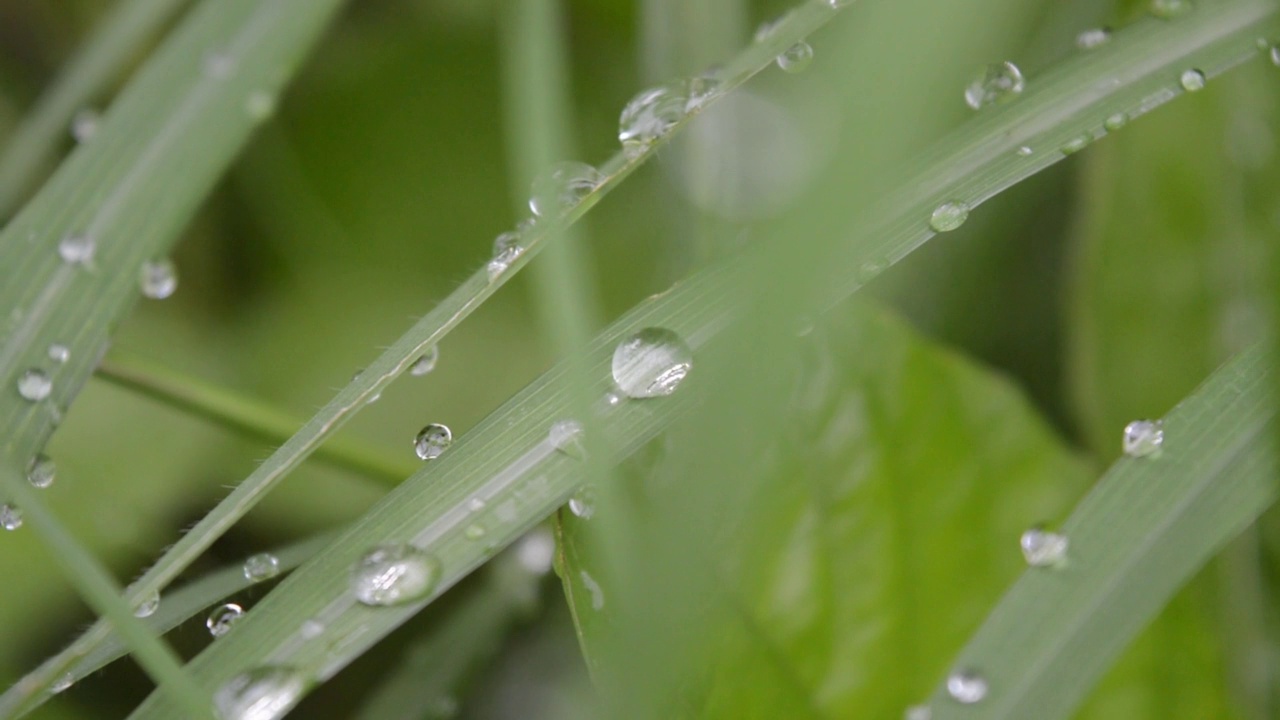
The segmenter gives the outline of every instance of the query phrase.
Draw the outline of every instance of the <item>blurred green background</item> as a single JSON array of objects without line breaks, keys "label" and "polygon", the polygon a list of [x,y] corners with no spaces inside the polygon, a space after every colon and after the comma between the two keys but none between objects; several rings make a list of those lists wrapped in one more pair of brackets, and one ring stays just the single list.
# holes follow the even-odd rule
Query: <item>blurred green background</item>
[{"label": "blurred green background", "polygon": [[[506,3],[495,0],[362,0],[351,5],[194,222],[175,254],[182,282],[173,300],[141,303],[115,336],[114,347],[246,393],[305,418],[407,326],[488,258],[492,239],[525,215],[509,170],[501,71],[500,22]],[[1277,112],[1276,69],[1253,63],[984,205],[963,229],[928,245],[873,284],[870,292],[923,336],[928,359],[936,342],[977,363],[928,360],[960,378],[1030,399],[1006,401],[1044,430],[1028,463],[1064,468],[1054,503],[1030,499],[1026,506],[1064,512],[1119,449],[1119,428],[1134,417],[1158,417],[1263,326],[1260,270],[1280,218],[1274,147]],[[46,496],[76,535],[127,580],[271,450],[100,380],[89,383],[50,445],[59,477]],[[725,0],[574,0],[566,3],[573,76],[574,142],[581,160],[597,163],[615,151],[617,111],[638,88],[725,58],[786,3]],[[522,275],[448,337],[437,370],[424,378],[405,378],[344,430],[397,458],[412,459],[411,439],[421,424],[443,421],[462,434],[555,359],[535,320],[531,287]],[[1224,620],[1239,576],[1211,567],[1146,635],[1082,718],[1232,717],[1241,712],[1239,640]],[[678,177],[686,149],[677,143],[591,212],[583,228],[605,317],[611,318],[724,249],[705,238],[733,238],[751,226],[742,217],[716,218],[713,233]],[[1136,9],[1104,2],[982,0],[946,16],[969,18],[969,39],[925,78],[938,98],[916,132],[934,138],[969,116],[958,99],[967,76],[987,62],[1016,57],[1030,75],[1069,52],[1076,32],[1101,23],[1123,23]],[[510,637],[461,701],[464,718],[561,717],[584,683],[585,671],[558,586],[547,588],[545,608]],[[65,643],[90,617],[31,532],[0,537],[0,683],[9,684]],[[306,465],[218,544],[196,573],[355,518],[385,491],[377,482],[312,463]],[[0,136],[8,130],[100,16],[104,3],[0,0]],[[147,693],[148,681],[126,661],[73,688],[37,713],[42,718],[121,717]],[[433,621],[430,612],[318,691],[297,717],[349,717],[372,682],[400,658],[406,638]],[[766,72],[738,112],[751,119],[787,104],[788,93],[818,93],[852,69],[828,68],[813,79]],[[970,631],[1017,571],[1017,554],[992,560],[976,604],[962,613]],[[791,118],[804,129],[799,150],[820,156],[824,116]],[[895,360],[849,374],[869,387],[887,387]],[[206,643],[203,625],[193,622],[172,637],[187,652]],[[866,453],[902,452],[907,440],[889,433]],[[942,567],[914,567],[923,585],[947,577]],[[936,652],[946,659],[969,633],[957,629]],[[838,31],[812,37],[819,65]],[[920,694],[941,669],[921,660]],[[885,390],[889,407],[916,399]],[[943,455],[921,477],[958,461]],[[248,607],[265,588],[237,598]],[[966,515],[947,533],[965,534]],[[764,198],[786,192],[763,183]]]}]

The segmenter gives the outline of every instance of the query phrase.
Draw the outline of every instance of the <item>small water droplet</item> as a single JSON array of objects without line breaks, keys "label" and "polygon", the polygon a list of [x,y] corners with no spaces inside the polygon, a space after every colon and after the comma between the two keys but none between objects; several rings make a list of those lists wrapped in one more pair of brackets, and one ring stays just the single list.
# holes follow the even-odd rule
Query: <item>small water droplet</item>
[{"label": "small water droplet", "polygon": [[1108,28],[1102,27],[1085,30],[1078,34],[1075,41],[1078,48],[1085,50],[1093,49],[1107,43],[1111,37],[1111,32]]},{"label": "small water droplet", "polygon": [[415,453],[421,460],[433,460],[439,457],[452,444],[453,438],[450,430],[446,425],[432,423],[424,427],[416,436],[414,442]]},{"label": "small water droplet", "polygon": [[801,41],[791,46],[776,58],[776,64],[783,70],[789,73],[799,73],[803,71],[811,64],[814,54],[812,47],[807,42]]},{"label": "small water droplet", "polygon": [[1033,149],[1029,146],[1023,145],[1016,149],[1016,154],[1021,157],[1030,157],[1033,153]]},{"label": "small water droplet", "polygon": [[71,673],[66,673],[57,679],[49,688],[51,694],[59,694],[69,689],[74,685],[75,679]]},{"label": "small water droplet", "polygon": [[36,402],[43,400],[49,396],[52,390],[52,382],[48,375],[39,369],[29,369],[20,376],[17,382],[17,388],[20,396],[29,401]]},{"label": "small water droplet", "polygon": [[245,111],[252,120],[260,122],[266,120],[274,114],[276,107],[276,100],[274,95],[265,91],[259,90],[251,93],[245,100]]},{"label": "small water droplet", "polygon": [[9,531],[13,531],[19,529],[23,523],[23,514],[21,510],[12,504],[5,503],[0,505],[0,528]]},{"label": "small water droplet", "polygon": [[32,460],[28,467],[27,478],[31,485],[40,489],[49,488],[53,483],[56,476],[56,467],[54,461],[44,454],[38,454]]},{"label": "small water droplet", "polygon": [[585,520],[590,518],[595,514],[596,498],[594,488],[588,485],[582,488],[569,499],[568,506],[571,512],[577,517]]},{"label": "small water droplet", "polygon": [[270,553],[260,553],[251,556],[245,560],[242,570],[245,578],[252,582],[261,582],[275,577],[280,573],[279,561],[277,557]]},{"label": "small water droplet", "polygon": [[139,275],[139,284],[142,295],[150,299],[164,299],[170,297],[176,290],[178,283],[176,266],[171,260],[162,258],[149,261],[142,265]]},{"label": "small water droplet", "polygon": [[532,185],[530,198],[528,204],[533,215],[540,217],[557,215],[573,208],[594,191],[604,182],[604,176],[594,167],[588,164],[579,162],[560,162],[546,170],[535,178]]},{"label": "small water droplet", "polygon": [[1021,93],[1025,87],[1025,81],[1019,68],[1010,61],[988,65],[982,74],[967,87],[964,94],[965,101],[972,109],[977,110],[998,102],[1007,102]]},{"label": "small water droplet", "polygon": [[1271,63],[1276,66],[1280,67],[1280,45],[1271,45],[1267,52]]},{"label": "small water droplet", "polygon": [[586,570],[582,570],[579,574],[580,580],[590,595],[592,609],[598,611],[602,610],[605,604],[605,598],[602,588]]},{"label": "small water droplet", "polygon": [[472,512],[478,512],[482,510],[486,507],[486,503],[481,499],[477,497],[473,497],[468,502],[468,509]]},{"label": "small water droplet", "polygon": [[158,610],[161,600],[160,595],[158,591],[153,591],[135,605],[134,610],[134,616],[138,618],[146,618],[152,616]]},{"label": "small water droplet", "polygon": [[495,238],[492,257],[487,266],[487,272],[491,282],[506,271],[524,251],[522,234],[518,232],[504,232]]},{"label": "small water droplet", "polygon": [[650,146],[669,132],[672,127],[684,118],[688,100],[687,89],[684,84],[674,83],[641,91],[624,107],[619,120],[619,140],[627,157],[633,159],[644,153]]},{"label": "small water droplet", "polygon": [[221,637],[227,634],[231,629],[244,615],[244,610],[240,605],[233,603],[228,603],[215,608],[206,619],[206,627],[213,637]]},{"label": "small water droplet", "polygon": [[1189,92],[1195,92],[1204,88],[1206,80],[1205,76],[1200,70],[1192,68],[1183,72],[1180,77],[1180,84],[1185,91]]},{"label": "small water droplet", "polygon": [[70,352],[68,347],[64,345],[55,343],[50,345],[48,349],[48,357],[53,361],[60,364],[66,362],[70,357]]},{"label": "small water droplet", "polygon": [[323,624],[313,619],[308,619],[303,622],[299,629],[299,635],[304,639],[313,639],[321,635],[325,629]]},{"label": "small water droplet", "polygon": [[769,40],[778,29],[791,15],[793,11],[788,11],[771,20],[764,21],[758,26],[753,35],[754,42],[759,43],[763,43]]},{"label": "small water droplet", "polygon": [[581,459],[586,456],[582,443],[582,438],[584,431],[582,424],[572,419],[565,419],[553,423],[549,431],[548,441],[558,450],[575,459]]},{"label": "small water droplet", "polygon": [[552,533],[544,528],[538,528],[524,535],[516,545],[515,552],[518,561],[522,568],[534,575],[541,576],[546,575],[552,568],[555,552],[556,544]]},{"label": "small water droplet", "polygon": [[1088,133],[1084,133],[1069,140],[1061,146],[1060,151],[1067,156],[1072,155],[1086,148],[1092,140],[1092,136]]},{"label": "small water droplet", "polygon": [[931,720],[932,714],[930,707],[926,705],[915,705],[907,708],[904,714],[904,720]]},{"label": "small water droplet", "polygon": [[1124,112],[1120,112],[1111,115],[1106,118],[1104,122],[1104,128],[1110,132],[1114,132],[1124,127],[1128,121],[1128,117]]},{"label": "small water droplet", "polygon": [[615,390],[609,390],[601,397],[601,410],[608,411],[619,407],[624,399],[623,395]]},{"label": "small water droplet", "polygon": [[431,373],[435,368],[439,358],[439,351],[437,346],[432,346],[420,357],[412,364],[409,370],[410,374],[414,376],[422,376]]},{"label": "small water droplet", "polygon": [[669,396],[675,392],[691,370],[693,358],[691,350],[681,337],[671,330],[651,327],[640,330],[622,341],[616,346],[612,360],[612,378],[621,392],[630,398],[647,398]]},{"label": "small water droplet", "polygon": [[96,242],[91,236],[84,234],[72,234],[65,237],[59,242],[58,251],[60,258],[68,264],[88,264],[92,260],[96,247]]},{"label": "small water droplet", "polygon": [[690,79],[688,86],[688,95],[686,103],[686,112],[696,112],[720,94],[722,82],[718,76],[718,70],[710,69]]},{"label": "small water droplet", "polygon": [[1143,457],[1153,455],[1161,449],[1164,437],[1162,420],[1136,420],[1127,424],[1124,430],[1122,446],[1123,453],[1131,457]]},{"label": "small water droplet", "polygon": [[1191,0],[1152,0],[1149,8],[1150,14],[1156,17],[1168,19],[1184,15],[1194,9]]},{"label": "small water droplet", "polygon": [[943,203],[932,212],[929,222],[930,227],[935,231],[940,233],[953,231],[965,224],[970,212],[970,206],[965,202],[956,200]]},{"label": "small water droplet", "polygon": [[946,688],[948,693],[953,699],[962,704],[976,704],[985,698],[989,690],[987,682],[982,676],[971,670],[960,670],[950,674],[946,681]]},{"label": "small water droplet", "polygon": [[222,80],[228,78],[234,70],[235,65],[234,60],[228,53],[218,51],[208,53],[204,58],[203,65],[203,71],[206,77],[217,80]]},{"label": "small water droplet", "polygon": [[278,720],[297,704],[305,692],[307,683],[302,674],[293,668],[282,666],[263,666],[234,676],[219,688],[213,695],[213,703],[220,720]]},{"label": "small water droplet", "polygon": [[479,540],[485,537],[486,531],[482,525],[474,523],[468,526],[464,531],[464,536],[470,540]]},{"label": "small water droplet", "polygon": [[100,122],[100,114],[94,108],[85,108],[76,112],[71,119],[70,132],[75,141],[82,144],[88,142],[97,133]]},{"label": "small water droplet", "polygon": [[436,586],[440,578],[442,569],[439,561],[410,544],[380,546],[368,552],[358,560],[352,571],[351,586],[357,600],[364,604],[374,606],[386,606],[407,603],[426,597]]},{"label": "small water droplet", "polygon": [[1066,561],[1069,544],[1068,538],[1064,535],[1047,531],[1038,527],[1034,527],[1024,532],[1020,538],[1020,546],[1027,564],[1033,567],[1045,567],[1060,566]]}]

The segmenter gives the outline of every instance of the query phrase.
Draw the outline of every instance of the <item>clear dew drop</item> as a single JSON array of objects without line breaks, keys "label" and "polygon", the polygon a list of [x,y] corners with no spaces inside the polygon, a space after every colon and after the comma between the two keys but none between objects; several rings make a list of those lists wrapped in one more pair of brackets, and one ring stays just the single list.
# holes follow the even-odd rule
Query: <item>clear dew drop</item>
[{"label": "clear dew drop", "polygon": [[588,485],[582,488],[569,499],[568,506],[571,513],[577,517],[584,520],[589,519],[594,515],[596,504],[596,496],[594,488]]},{"label": "clear dew drop", "polygon": [[20,528],[23,524],[23,512],[17,507],[8,503],[4,503],[0,505],[0,528],[9,531],[14,531]]},{"label": "clear dew drop", "polygon": [[452,434],[449,428],[442,424],[431,423],[424,427],[416,436],[414,442],[414,449],[417,456],[423,460],[434,460],[444,453],[453,442]]},{"label": "clear dew drop", "polygon": [[161,600],[160,595],[158,591],[152,591],[149,595],[145,597],[134,606],[134,616],[138,618],[146,618],[155,614],[159,607]]},{"label": "clear dew drop", "polygon": [[989,65],[965,90],[964,97],[967,105],[973,109],[978,110],[998,102],[1007,102],[1021,93],[1025,88],[1025,81],[1019,68],[1011,62],[1005,61]]},{"label": "clear dew drop", "polygon": [[1023,145],[1016,149],[1015,153],[1020,157],[1030,157],[1033,153],[1033,149],[1029,146]]},{"label": "clear dew drop", "polygon": [[284,666],[265,666],[247,671],[231,678],[214,693],[213,702],[220,720],[275,720],[284,716],[302,697],[306,689],[307,683],[303,675],[295,669]]},{"label": "clear dew drop", "polygon": [[92,237],[86,234],[72,234],[63,238],[58,244],[58,254],[63,261],[69,264],[87,264],[91,262],[96,248],[96,242]]},{"label": "clear dew drop", "polygon": [[56,477],[56,466],[53,460],[44,454],[38,454],[32,460],[28,467],[27,478],[31,485],[39,489],[45,489],[52,485]]},{"label": "clear dew drop", "polygon": [[558,163],[538,175],[533,182],[528,206],[535,217],[553,216],[571,209],[593,192],[604,182],[604,176],[594,167],[585,163],[568,161]]},{"label": "clear dew drop", "polygon": [[644,153],[646,149],[669,132],[685,115],[688,102],[687,83],[671,83],[642,91],[632,98],[623,109],[619,119],[619,140],[627,157],[633,159]]},{"label": "clear dew drop", "polygon": [[279,559],[271,553],[260,553],[249,557],[245,560],[242,569],[245,578],[252,582],[261,582],[275,577],[280,573]]},{"label": "clear dew drop", "polygon": [[276,107],[276,99],[274,95],[266,91],[258,90],[253,92],[246,98],[244,106],[246,114],[254,121],[261,122],[269,118],[274,114]]},{"label": "clear dew drop", "polygon": [[1181,74],[1179,81],[1182,88],[1188,92],[1195,92],[1204,88],[1206,81],[1204,74],[1200,70],[1192,68],[1185,71]]},{"label": "clear dew drop", "polygon": [[518,562],[523,569],[535,576],[543,576],[551,571],[554,559],[556,545],[555,540],[551,532],[544,528],[538,528],[524,535],[516,544],[515,553]]},{"label": "clear dew drop", "polygon": [[139,286],[143,296],[150,299],[164,299],[169,297],[177,290],[178,280],[176,265],[170,260],[163,258],[148,261],[142,265],[139,274]]},{"label": "clear dew drop", "polygon": [[71,673],[66,673],[60,677],[50,686],[49,690],[51,694],[59,694],[69,689],[74,685],[75,679]]},{"label": "clear dew drop", "polygon": [[806,42],[802,41],[791,46],[776,58],[776,63],[782,70],[793,74],[802,72],[811,64],[814,54],[812,47]]},{"label": "clear dew drop", "polygon": [[481,498],[473,497],[468,502],[468,509],[472,512],[480,512],[486,507],[486,503]]},{"label": "clear dew drop", "polygon": [[548,440],[557,450],[575,459],[581,459],[586,456],[582,443],[584,429],[581,423],[572,419],[565,419],[553,423],[549,431]]},{"label": "clear dew drop", "polygon": [[524,252],[522,232],[504,232],[496,237],[493,246],[493,255],[487,266],[487,271],[490,281],[495,280],[509,269],[511,265]]},{"label": "clear dew drop", "polygon": [[679,335],[669,329],[652,327],[640,330],[622,341],[616,346],[612,360],[612,377],[618,389],[629,398],[647,398],[669,396],[675,392],[690,372],[693,360],[692,351]]},{"label": "clear dew drop", "polygon": [[1064,535],[1047,531],[1039,527],[1033,527],[1024,532],[1020,538],[1020,545],[1024,558],[1029,566],[1036,567],[1049,567],[1060,566],[1066,562],[1069,545],[1069,539]]},{"label": "clear dew drop", "polygon": [[85,108],[76,112],[71,119],[70,134],[77,143],[86,143],[96,135],[100,122],[100,114],[94,108]]},{"label": "clear dew drop", "polygon": [[983,677],[971,670],[960,670],[948,675],[946,682],[946,689],[951,698],[962,704],[974,704],[983,700],[988,692],[988,683]]},{"label": "clear dew drop", "polygon": [[357,561],[351,572],[351,586],[356,599],[363,604],[373,606],[387,606],[407,603],[426,597],[435,588],[441,577],[442,569],[439,561],[414,546],[406,544],[380,546],[368,552]]},{"label": "clear dew drop", "polygon": [[213,637],[221,637],[227,634],[231,629],[244,615],[244,610],[240,605],[233,603],[226,603],[214,609],[206,619],[206,627]]},{"label": "clear dew drop", "polygon": [[1124,454],[1131,457],[1146,457],[1157,453],[1161,449],[1164,439],[1163,424],[1161,420],[1136,420],[1126,425],[1123,436],[1122,447]]},{"label": "clear dew drop", "polygon": [[936,208],[930,216],[929,225],[934,231],[940,233],[954,231],[964,224],[970,214],[970,207],[966,202],[956,200],[943,203]]},{"label": "clear dew drop", "polygon": [[439,350],[437,346],[432,346],[410,366],[409,373],[414,376],[423,376],[432,372],[436,367],[439,357]]},{"label": "clear dew drop", "polygon": [[308,619],[303,622],[300,627],[298,633],[304,639],[313,639],[319,636],[323,633],[325,628],[323,624],[313,619]]},{"label": "clear dew drop", "polygon": [[1109,132],[1114,132],[1119,130],[1127,124],[1128,120],[1128,115],[1122,112],[1118,112],[1107,117],[1104,121],[1104,128]]},{"label": "clear dew drop", "polygon": [[686,103],[686,112],[693,112],[697,111],[720,94],[722,83],[715,70],[709,70],[690,79],[688,85],[688,91]]},{"label": "clear dew drop", "polygon": [[1063,155],[1069,156],[1079,152],[1087,147],[1092,141],[1092,137],[1089,133],[1084,133],[1069,140],[1062,145],[1060,149]]},{"label": "clear dew drop", "polygon": [[70,357],[70,351],[68,347],[64,345],[55,343],[50,345],[47,353],[50,360],[60,364],[67,362]]},{"label": "clear dew drop", "polygon": [[1193,9],[1193,3],[1189,0],[1151,0],[1149,11],[1151,15],[1160,18],[1168,19],[1178,17],[1186,14]]},{"label": "clear dew drop", "polygon": [[904,720],[931,720],[932,716],[932,712],[930,707],[926,705],[916,705],[907,708],[904,713]]},{"label": "clear dew drop", "polygon": [[1108,28],[1102,27],[1085,30],[1078,34],[1075,40],[1077,47],[1083,50],[1090,50],[1098,47],[1108,42],[1111,37],[1111,32]]},{"label": "clear dew drop", "polygon": [[52,381],[44,371],[32,368],[26,371],[18,378],[17,387],[20,396],[26,400],[36,402],[43,400],[49,396],[52,390]]}]

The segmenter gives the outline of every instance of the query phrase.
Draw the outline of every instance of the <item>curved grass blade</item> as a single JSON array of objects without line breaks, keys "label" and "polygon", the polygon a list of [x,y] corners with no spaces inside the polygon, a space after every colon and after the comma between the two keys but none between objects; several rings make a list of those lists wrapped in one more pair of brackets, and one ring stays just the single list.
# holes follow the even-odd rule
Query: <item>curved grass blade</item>
[{"label": "curved grass blade", "polygon": [[1066,718],[1123,648],[1199,567],[1265,510],[1276,499],[1272,355],[1256,346],[1224,366],[1164,419],[1165,442],[1158,456],[1118,460],[1062,527],[1070,540],[1070,563],[1060,571],[1029,569],[1006,595],[958,657],[955,666],[982,673],[991,688],[985,700],[968,706],[955,703],[941,687],[932,695],[933,718]]}]

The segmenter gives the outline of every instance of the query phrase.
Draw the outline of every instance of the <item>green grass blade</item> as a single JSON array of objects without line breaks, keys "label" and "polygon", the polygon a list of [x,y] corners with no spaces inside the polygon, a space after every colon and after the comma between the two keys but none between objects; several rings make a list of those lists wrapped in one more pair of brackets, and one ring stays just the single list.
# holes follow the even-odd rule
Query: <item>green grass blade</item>
[{"label": "green grass blade", "polygon": [[991,690],[984,701],[966,707],[949,700],[941,687],[932,697],[934,718],[1066,718],[1123,648],[1191,574],[1267,508],[1276,496],[1272,418],[1275,414],[1271,355],[1258,346],[1223,367],[1165,418],[1165,444],[1159,456],[1118,460],[1061,529],[1070,539],[1070,563],[1061,570],[1029,569],[1008,593],[957,659],[956,668],[970,668],[986,676]]},{"label": "green grass blade", "polygon": [[0,157],[0,219],[12,213],[25,193],[29,191],[42,165],[49,160],[61,140],[66,137],[72,116],[102,92],[124,68],[145,42],[157,33],[189,0],[120,0],[107,14],[85,44],[68,63],[51,86],[42,95],[8,140]]}]

